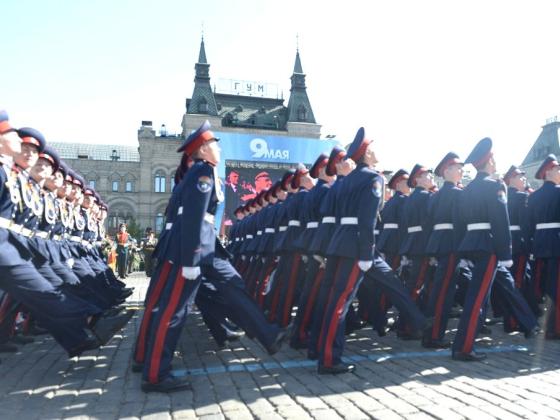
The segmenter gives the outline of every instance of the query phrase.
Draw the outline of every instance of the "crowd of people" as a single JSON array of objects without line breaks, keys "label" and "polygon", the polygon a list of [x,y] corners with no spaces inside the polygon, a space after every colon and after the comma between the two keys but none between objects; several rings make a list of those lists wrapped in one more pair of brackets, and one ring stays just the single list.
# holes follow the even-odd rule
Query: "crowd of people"
[{"label": "crowd of people", "polygon": [[58,152],[48,145],[44,137],[38,130],[28,127],[16,128],[11,126],[6,110],[0,110],[0,244],[2,251],[0,255],[0,351],[17,351],[17,346],[34,340],[29,332],[47,332],[66,350],[70,358],[105,344],[126,324],[134,312],[120,306],[133,291],[117,278],[102,256],[101,245],[105,236],[104,225],[108,207],[96,191],[86,186],[84,178],[59,158]]},{"label": "crowd of people", "polygon": [[[544,185],[534,192],[527,188],[525,173],[514,165],[499,179],[490,138],[481,139],[464,162],[453,152],[446,154],[433,171],[417,163],[410,172],[398,170],[387,183],[378,170],[374,144],[361,127],[349,148],[334,147],[329,155],[320,154],[310,169],[300,164],[237,209],[227,243],[217,240],[214,217],[224,194],[216,170],[221,157],[218,142],[207,121],[186,138],[178,150],[181,156],[163,230],[158,240],[148,231],[142,247],[150,283],[133,353],[132,371],[143,374],[142,389],[146,392],[170,392],[190,388],[187,378],[174,377],[170,365],[187,316],[195,303],[209,332],[221,348],[244,333],[258,341],[270,355],[277,353],[287,338],[291,347],[307,349],[307,357],[318,362],[318,374],[352,373],[356,366],[342,362],[346,334],[370,323],[381,337],[393,330],[402,340],[419,340],[425,348],[451,348],[453,360],[481,361],[487,354],[475,351],[476,335],[487,330],[489,310],[502,319],[507,332],[519,331],[529,338],[540,332],[538,317],[544,316],[545,339],[560,339],[560,212],[560,165],[554,155],[547,156],[535,175]],[[19,313],[30,323],[46,329],[72,357],[101,346],[128,321],[132,313],[118,306],[131,293],[101,257],[107,206],[93,189],[85,187],[83,178],[63,163],[37,130],[11,127],[6,111],[0,111],[0,240],[4,251],[0,255],[0,343],[17,342],[21,325],[16,325]],[[120,278],[126,278],[132,242],[123,224],[115,238],[116,269]],[[462,309],[453,343],[446,337],[448,322],[454,306]],[[478,174],[467,186],[461,185],[464,164],[473,164]],[[435,185],[434,174],[444,180],[440,190]],[[390,325],[389,312],[397,316]]]}]

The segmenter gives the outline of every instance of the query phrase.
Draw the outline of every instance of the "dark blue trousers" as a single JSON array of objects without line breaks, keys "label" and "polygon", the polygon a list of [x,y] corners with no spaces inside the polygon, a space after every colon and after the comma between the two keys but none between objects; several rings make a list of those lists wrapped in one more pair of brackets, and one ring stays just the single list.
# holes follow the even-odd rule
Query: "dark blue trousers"
[{"label": "dark blue trousers", "polygon": [[495,276],[497,265],[496,255],[483,254],[471,257],[474,264],[472,268],[472,277],[467,290],[462,314],[460,318],[456,335],[452,347],[453,353],[470,353],[473,349],[476,336],[482,322],[481,316],[483,308],[487,305],[491,288]]},{"label": "dark blue trousers", "polygon": [[317,359],[319,352],[319,345],[324,314],[329,300],[329,295],[335,280],[339,259],[335,257],[328,257],[326,264],[325,272],[319,287],[315,304],[312,311],[310,325],[308,347],[308,357],[311,359]]},{"label": "dark blue trousers", "polygon": [[307,271],[304,279],[301,293],[298,302],[296,315],[293,322],[291,342],[291,345],[295,347],[306,345],[308,340],[308,335],[313,309],[316,303],[320,285],[324,275],[324,268],[320,268],[320,263],[310,255],[307,264]]},{"label": "dark blue trousers", "polygon": [[544,283],[544,292],[550,299],[550,305],[547,312],[546,329],[547,334],[556,338],[560,338],[560,258],[550,258],[545,261],[546,269],[546,277]]},{"label": "dark blue trousers", "polygon": [[[274,324],[268,323],[261,308],[258,305],[244,289],[244,283],[241,277],[228,260],[218,258],[214,258],[212,265],[205,265],[201,267],[205,280],[215,287],[217,293],[223,306],[217,309],[217,317],[222,319],[225,315],[246,332],[249,336],[254,337],[266,348],[272,345],[281,329]],[[222,313],[225,309],[226,313]]]},{"label": "dark blue trousers", "polygon": [[71,295],[65,294],[59,291],[39,274],[31,262],[14,266],[0,266],[0,288],[6,291],[15,299],[22,303],[32,314],[35,319],[50,332],[57,342],[68,351],[70,351],[81,344],[87,337],[85,329],[87,325],[87,317],[98,314],[99,310],[82,300]]},{"label": "dark blue trousers", "polygon": [[340,364],[345,342],[345,324],[347,312],[354,298],[363,278],[363,273],[359,268],[356,260],[342,257],[338,257],[338,263],[333,285],[329,293],[329,300],[323,317],[319,347],[319,366],[331,367]]},{"label": "dark blue trousers", "polygon": [[194,280],[188,280],[182,277],[182,266],[175,264],[169,264],[166,281],[162,283],[163,287],[159,298],[155,302],[149,315],[151,320],[148,327],[143,375],[144,380],[154,383],[158,383],[170,375],[172,358],[187,317],[188,309],[193,304],[202,276]]},{"label": "dark blue trousers", "polygon": [[360,288],[360,292],[365,305],[369,305],[368,313],[370,316],[369,320],[375,327],[377,323],[385,322],[382,320],[377,320],[375,317],[380,315],[376,312],[377,302],[375,291],[379,291],[383,295],[396,307],[405,324],[410,326],[412,331],[422,330],[426,323],[426,319],[410,295],[408,290],[404,287],[399,278],[389,265],[377,252],[374,258],[372,267],[365,273],[365,277]]},{"label": "dark blue trousers", "polygon": [[428,299],[425,313],[429,317],[433,317],[433,324],[431,329],[425,332],[424,339],[428,341],[433,340],[443,340],[446,331],[450,313],[454,303],[456,290],[457,277],[456,275],[457,259],[455,254],[442,255],[437,257],[438,263],[435,272],[431,292]]}]

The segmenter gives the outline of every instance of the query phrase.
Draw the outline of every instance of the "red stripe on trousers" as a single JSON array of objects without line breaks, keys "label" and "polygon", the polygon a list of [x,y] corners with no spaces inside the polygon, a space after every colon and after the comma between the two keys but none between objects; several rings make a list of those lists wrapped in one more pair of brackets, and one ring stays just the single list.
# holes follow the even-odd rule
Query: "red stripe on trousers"
[{"label": "red stripe on trousers", "polygon": [[135,361],[138,363],[144,363],[145,353],[146,335],[152,315],[152,311],[156,304],[167,281],[166,281],[172,266],[171,262],[166,261],[163,266],[152,293],[148,297],[137,340],[137,345],[135,357]]},{"label": "red stripe on trousers", "polygon": [[542,274],[542,270],[544,262],[542,259],[537,259],[535,271],[534,289],[535,295],[538,299],[542,297],[541,282]]},{"label": "red stripe on trousers", "polygon": [[419,274],[414,288],[412,291],[411,296],[414,301],[415,301],[419,298],[420,290],[424,283],[427,269],[429,261],[428,259],[424,259],[421,264],[421,266]]},{"label": "red stripe on trousers", "polygon": [[526,261],[526,257],[525,255],[521,255],[517,257],[517,264],[515,276],[515,285],[516,289],[521,289],[525,271]]},{"label": "red stripe on trousers", "polygon": [[560,259],[559,257],[557,264],[558,264],[557,277],[556,287],[555,302],[555,311],[556,309],[555,318],[555,332],[556,334],[560,334]]},{"label": "red stripe on trousers", "polygon": [[360,270],[356,262],[352,270],[345,289],[339,298],[335,307],[335,310],[331,319],[325,343],[325,356],[324,365],[329,367],[332,366],[332,347],[334,339],[339,323],[341,315],[342,315],[343,307],[353,289],[358,277]]},{"label": "red stripe on trousers", "polygon": [[269,266],[266,272],[266,274],[260,286],[259,291],[257,295],[257,299],[260,307],[263,308],[265,300],[265,293],[264,293],[267,287],[271,277],[272,273],[276,267],[278,265],[273,261],[272,261]]},{"label": "red stripe on trousers", "polygon": [[306,340],[306,330],[310,320],[314,305],[320,285],[324,275],[325,270],[324,268],[320,268],[315,276],[314,281],[305,309],[302,321],[300,325],[299,332],[299,339],[302,341]]},{"label": "red stripe on trousers", "polygon": [[482,303],[488,291],[493,275],[496,263],[496,256],[491,254],[483,279],[482,283],[477,295],[472,309],[467,327],[466,335],[463,347],[463,353],[469,353],[472,351],[472,347],[480,315],[480,311]]},{"label": "red stripe on trousers", "polygon": [[282,317],[282,322],[281,326],[287,326],[289,322],[291,311],[293,304],[293,298],[301,260],[301,254],[295,254],[295,260],[292,266],[291,272],[288,284],[288,291],[284,305]]},{"label": "red stripe on trousers", "polygon": [[436,304],[434,322],[432,330],[432,339],[439,339],[439,332],[441,324],[443,307],[445,302],[445,298],[448,290],[450,281],[453,275],[455,267],[455,255],[451,253],[448,257],[448,264],[446,272],[443,281],[441,289],[440,289]]},{"label": "red stripe on trousers", "polygon": [[0,323],[4,322],[4,320],[8,312],[8,308],[11,306],[12,300],[10,296],[11,295],[5,295],[3,299],[2,303],[0,307]]},{"label": "red stripe on trousers", "polygon": [[331,288],[328,293],[328,297],[326,305],[321,313],[321,330],[319,336],[318,344],[318,348],[322,348],[324,344],[325,338],[325,333],[327,330],[327,326],[325,325],[326,321],[324,318],[326,309],[330,306],[331,301],[333,297],[334,282],[338,276],[341,265],[341,259],[337,257],[336,266],[334,272],[334,279],[332,283]]},{"label": "red stripe on trousers", "polygon": [[179,267],[171,295],[171,298],[167,306],[157,329],[157,333],[153,351],[152,354],[149,372],[149,383],[158,383],[158,376],[163,348],[170,321],[175,312],[177,306],[179,302],[184,285],[187,280],[182,278],[182,269]]}]

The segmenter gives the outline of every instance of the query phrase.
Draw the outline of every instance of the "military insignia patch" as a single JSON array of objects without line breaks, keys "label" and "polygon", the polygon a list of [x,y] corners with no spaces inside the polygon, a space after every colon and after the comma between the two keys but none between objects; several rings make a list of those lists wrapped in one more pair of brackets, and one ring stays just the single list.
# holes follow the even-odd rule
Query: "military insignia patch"
[{"label": "military insignia patch", "polygon": [[198,178],[197,186],[198,190],[203,193],[207,193],[212,190],[212,185],[213,183],[211,178],[206,176],[202,176]]},{"label": "military insignia patch", "polygon": [[374,181],[372,188],[372,191],[376,197],[380,197],[381,195],[381,185],[379,181]]},{"label": "military insignia patch", "polygon": [[507,201],[506,191],[500,190],[497,192],[498,198],[498,200],[504,203],[508,202]]}]

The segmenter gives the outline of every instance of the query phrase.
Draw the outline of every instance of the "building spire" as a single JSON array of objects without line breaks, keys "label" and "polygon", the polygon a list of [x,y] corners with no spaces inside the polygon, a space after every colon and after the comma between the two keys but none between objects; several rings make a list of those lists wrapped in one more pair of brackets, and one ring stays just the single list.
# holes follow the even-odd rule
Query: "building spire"
[{"label": "building spire", "polygon": [[198,62],[200,64],[207,64],[207,60],[205,51],[204,38],[204,34],[202,33],[200,48]]},{"label": "building spire", "polygon": [[202,34],[198,61],[195,65],[195,84],[192,97],[187,103],[187,114],[206,114],[216,116],[217,114],[217,106],[211,86],[210,81],[209,68],[210,66],[207,61],[204,41],[204,37]]},{"label": "building spire", "polygon": [[296,56],[293,73],[291,77],[291,82],[290,97],[288,105],[288,121],[293,122],[297,122],[316,123],[309,99],[306,92],[305,75],[302,68],[298,44],[296,52]]}]

